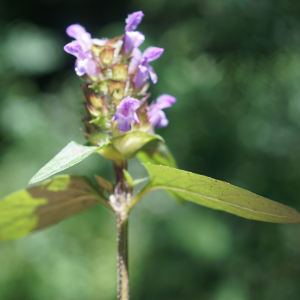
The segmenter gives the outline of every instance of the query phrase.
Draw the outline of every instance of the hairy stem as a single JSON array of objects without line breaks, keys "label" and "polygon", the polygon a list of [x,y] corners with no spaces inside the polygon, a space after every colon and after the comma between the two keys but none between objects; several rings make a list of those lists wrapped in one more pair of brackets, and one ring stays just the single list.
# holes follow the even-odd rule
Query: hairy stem
[{"label": "hairy stem", "polygon": [[117,215],[118,240],[118,300],[129,300],[129,283],[128,262],[128,221],[129,215],[125,214],[127,213],[118,212]]},{"label": "hairy stem", "polygon": [[116,176],[115,194],[116,204],[114,208],[117,218],[117,226],[118,234],[117,238],[118,246],[118,265],[118,300],[129,300],[129,284],[128,261],[128,223],[129,213],[126,212],[126,207],[128,195],[128,185],[125,179],[124,175],[123,170],[127,168],[127,162],[125,161],[121,164],[115,164],[115,178]]}]

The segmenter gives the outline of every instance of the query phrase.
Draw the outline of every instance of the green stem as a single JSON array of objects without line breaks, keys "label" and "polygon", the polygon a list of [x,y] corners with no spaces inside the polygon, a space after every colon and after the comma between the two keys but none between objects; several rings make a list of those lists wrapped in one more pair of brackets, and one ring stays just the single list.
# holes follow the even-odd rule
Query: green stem
[{"label": "green stem", "polygon": [[123,212],[117,212],[116,215],[117,215],[118,243],[118,300],[129,300],[129,284],[128,261],[128,221],[129,215]]}]

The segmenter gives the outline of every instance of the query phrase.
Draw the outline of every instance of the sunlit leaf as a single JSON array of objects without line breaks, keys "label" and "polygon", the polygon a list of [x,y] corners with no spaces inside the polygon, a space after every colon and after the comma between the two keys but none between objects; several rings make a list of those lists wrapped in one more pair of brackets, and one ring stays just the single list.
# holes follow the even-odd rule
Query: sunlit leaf
[{"label": "sunlit leaf", "polygon": [[262,197],[243,189],[218,180],[184,171],[168,167],[149,164],[144,164],[150,176],[149,191],[159,189],[163,189],[171,191],[177,194],[185,199],[210,208],[224,211],[249,219],[277,223],[300,223],[300,214],[292,208],[268,199]]},{"label": "sunlit leaf", "polygon": [[[177,168],[177,165],[175,159],[170,151],[166,145],[166,144],[161,141],[157,140],[153,140],[146,144],[137,154],[138,159],[143,163],[147,163],[156,164]],[[180,203],[184,203],[184,199],[177,194],[178,193],[174,193],[171,191],[167,191],[167,193],[173,197],[176,201]]]},{"label": "sunlit leaf", "polygon": [[96,146],[85,146],[75,143],[77,142],[72,141],[64,148],[51,160],[33,176],[29,182],[29,184],[35,183],[42,180],[46,179],[54,174],[66,169],[78,163],[86,158],[91,154],[101,148]]},{"label": "sunlit leaf", "polygon": [[0,202],[0,241],[15,239],[27,235],[31,232],[48,226],[56,223],[68,217],[86,210],[92,207],[97,203],[98,195],[87,178],[83,176],[60,175],[48,180],[37,186],[16,192],[5,197]]}]

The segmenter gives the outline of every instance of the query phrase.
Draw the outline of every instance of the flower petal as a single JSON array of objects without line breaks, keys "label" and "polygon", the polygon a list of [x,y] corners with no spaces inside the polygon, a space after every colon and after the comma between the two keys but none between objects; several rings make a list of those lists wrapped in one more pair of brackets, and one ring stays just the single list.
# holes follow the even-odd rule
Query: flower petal
[{"label": "flower petal", "polygon": [[86,65],[86,72],[89,76],[98,77],[99,72],[98,71],[97,65],[95,63],[91,58],[87,58]]},{"label": "flower petal", "polygon": [[158,123],[155,125],[158,127],[163,127],[167,126],[169,122],[167,118],[166,117],[165,113],[161,110],[158,113],[160,118]]},{"label": "flower petal", "polygon": [[133,13],[127,16],[129,17],[125,20],[125,21],[127,25],[125,27],[125,31],[134,31],[140,23],[141,22],[144,15],[142,11],[138,11]]},{"label": "flower petal", "polygon": [[138,48],[134,48],[131,55],[131,59],[128,68],[128,73],[131,74],[135,73],[142,58],[142,53]]},{"label": "flower petal", "polygon": [[75,62],[75,71],[78,76],[83,76],[86,72],[86,63],[85,59],[83,59],[77,58]]},{"label": "flower petal", "polygon": [[81,57],[83,58],[85,56],[83,52],[81,44],[76,41],[72,41],[64,46],[64,50],[68,53],[73,55],[77,57]]},{"label": "flower petal", "polygon": [[164,49],[163,48],[155,47],[150,47],[146,49],[143,55],[144,58],[149,62],[153,61],[157,59],[161,56],[164,51]]},{"label": "flower petal", "polygon": [[86,31],[84,27],[78,24],[75,24],[68,26],[66,30],[66,32],[69,36],[74,38],[77,39],[78,39],[78,37],[85,33],[86,33]]},{"label": "flower petal", "polygon": [[137,123],[139,124],[140,122],[136,113],[134,112],[133,116],[133,120]]},{"label": "flower petal", "polygon": [[151,79],[154,84],[156,84],[158,79],[157,76],[157,75],[154,70],[152,66],[148,65],[147,64],[147,68],[150,75]]},{"label": "flower petal", "polygon": [[142,87],[147,81],[149,77],[149,74],[148,67],[141,65],[140,66],[139,64],[137,73],[134,79],[133,78],[133,82],[134,84],[136,89],[138,89]]},{"label": "flower petal", "polygon": [[125,33],[124,38],[124,53],[126,54],[130,52],[134,47],[138,47],[144,42],[145,38],[145,36],[141,33],[137,31],[129,31]]},{"label": "flower petal", "polygon": [[74,24],[67,27],[66,31],[69,36],[74,38],[82,44],[86,49],[86,50],[90,50],[92,47],[92,43],[91,34],[87,32],[86,32],[85,28],[78,24]]},{"label": "flower petal", "polygon": [[117,111],[114,116],[111,120],[112,122],[116,120],[117,120],[117,126],[119,130],[123,131],[127,131],[131,130],[131,123],[134,121],[139,124],[139,120],[136,111],[139,107],[140,105],[140,101],[134,98],[130,97],[125,97],[127,98],[123,99],[121,103],[116,107]]},{"label": "flower petal", "polygon": [[170,107],[176,102],[176,98],[170,95],[164,94],[160,96],[157,98],[156,105],[160,108],[158,109],[162,109]]}]

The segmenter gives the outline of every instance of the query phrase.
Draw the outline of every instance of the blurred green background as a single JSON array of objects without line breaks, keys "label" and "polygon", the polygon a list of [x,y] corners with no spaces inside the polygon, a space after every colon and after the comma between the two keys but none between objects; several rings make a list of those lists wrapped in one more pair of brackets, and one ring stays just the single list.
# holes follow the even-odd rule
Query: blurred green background
[{"label": "blurred green background", "polygon": [[[79,85],[80,81],[73,71],[74,57],[63,52],[63,46],[71,40],[65,33],[65,28],[72,23],[81,23],[95,37],[113,37],[123,33],[126,15],[134,11],[144,10],[145,18],[138,28],[147,36],[142,50],[151,45],[166,48],[163,56],[153,64],[160,80],[150,88],[153,98],[163,93],[174,95],[178,99],[173,108],[165,111],[170,122],[168,127],[156,131],[165,138],[181,169],[229,182],[300,210],[300,2],[289,0],[134,0],[113,1],[45,0],[19,1],[0,0],[0,197],[26,186],[31,176],[72,140],[84,143],[78,110],[82,110]],[[130,223],[131,299],[192,300],[265,300],[300,299],[300,226],[269,224],[246,220],[223,212],[210,210],[190,203],[180,207],[164,193],[152,192],[133,211]],[[100,205],[93,210],[69,219],[53,227],[20,240],[0,244],[0,300],[47,300],[116,299],[116,227],[114,215]],[[107,178],[112,179],[111,164],[95,154],[67,172],[75,174],[87,174],[91,179],[96,172]],[[134,159],[130,164],[130,171],[136,178],[146,173]]]}]

